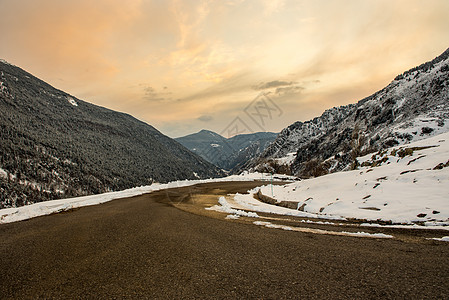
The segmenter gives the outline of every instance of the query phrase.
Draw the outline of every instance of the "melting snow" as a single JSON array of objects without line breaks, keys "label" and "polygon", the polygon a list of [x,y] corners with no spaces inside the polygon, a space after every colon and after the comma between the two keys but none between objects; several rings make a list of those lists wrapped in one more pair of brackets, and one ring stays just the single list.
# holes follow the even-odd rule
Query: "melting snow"
[{"label": "melting snow", "polygon": [[213,210],[232,214],[239,216],[252,217],[260,217],[256,214],[258,213],[251,212],[247,212],[245,211],[232,208],[230,204],[228,203],[224,197],[220,197],[219,200],[219,204],[221,205],[216,205],[212,207],[208,208],[205,209],[209,210]]},{"label": "melting snow", "polygon": [[445,236],[441,238],[433,238],[433,240],[441,241],[448,242],[449,242],[449,236]]},{"label": "melting snow", "polygon": [[333,231],[319,229],[302,227],[297,227],[289,226],[274,224],[270,222],[259,221],[255,221],[253,224],[269,228],[280,229],[290,231],[304,232],[308,233],[321,234],[331,235],[348,236],[357,237],[380,238],[392,238],[394,236],[381,233],[376,233],[372,234],[363,232],[359,232]]}]

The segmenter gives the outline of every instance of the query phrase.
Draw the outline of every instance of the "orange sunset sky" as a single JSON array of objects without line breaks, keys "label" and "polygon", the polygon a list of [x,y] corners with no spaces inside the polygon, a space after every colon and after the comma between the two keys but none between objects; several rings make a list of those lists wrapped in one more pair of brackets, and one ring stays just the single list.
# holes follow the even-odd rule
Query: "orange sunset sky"
[{"label": "orange sunset sky", "polygon": [[267,93],[279,109],[262,127],[268,131],[278,131],[296,121],[304,121],[319,115],[326,109],[355,102],[386,86],[397,74],[439,55],[449,46],[449,0],[320,0],[312,1],[264,0],[256,1],[234,0],[211,1],[79,0],[0,0],[0,57],[24,69],[54,86],[83,100],[130,114],[154,126],[165,134],[175,138],[204,128],[220,132],[238,117],[255,131],[261,131],[243,111],[262,92]]}]

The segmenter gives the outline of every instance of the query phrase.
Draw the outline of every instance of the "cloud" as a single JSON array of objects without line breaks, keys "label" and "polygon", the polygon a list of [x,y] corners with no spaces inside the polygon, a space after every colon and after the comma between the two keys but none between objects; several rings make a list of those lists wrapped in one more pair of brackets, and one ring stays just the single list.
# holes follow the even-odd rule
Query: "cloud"
[{"label": "cloud", "polygon": [[276,88],[275,93],[277,95],[289,95],[298,94],[302,92],[305,88],[301,86],[297,85],[293,85],[295,86],[282,87]]},{"label": "cloud", "polygon": [[254,85],[252,87],[253,89],[258,91],[272,88],[286,86],[290,86],[294,84],[296,84],[296,82],[291,82],[293,81],[288,82],[286,81],[274,80],[276,81],[262,82],[258,83],[260,84]]},{"label": "cloud", "polygon": [[213,120],[213,117],[209,115],[203,115],[199,117],[196,119],[203,122],[209,122]]},{"label": "cloud", "polygon": [[257,91],[266,90],[272,90],[268,93],[270,93],[275,96],[290,96],[301,93],[305,88],[304,86],[298,84],[298,82],[292,81],[273,80],[275,81],[261,82],[256,85],[252,85],[252,89]]},{"label": "cloud", "polygon": [[169,96],[173,93],[170,92],[167,92],[167,87],[163,87],[164,92],[157,92],[154,87],[149,86],[147,86],[143,88],[144,94],[143,98],[147,100],[154,101],[162,101],[171,100],[173,99]]}]

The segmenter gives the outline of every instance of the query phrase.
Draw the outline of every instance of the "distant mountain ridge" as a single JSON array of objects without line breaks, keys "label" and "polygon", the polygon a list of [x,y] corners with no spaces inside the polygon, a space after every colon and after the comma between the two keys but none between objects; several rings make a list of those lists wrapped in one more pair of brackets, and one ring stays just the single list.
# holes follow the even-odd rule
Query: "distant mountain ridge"
[{"label": "distant mountain ridge", "polygon": [[181,179],[192,179],[222,176],[222,171],[163,134],[153,127],[126,114],[117,112],[85,102],[53,87],[16,66],[0,61],[0,207],[12,207],[47,200],[119,190],[149,184],[153,182],[164,182]]},{"label": "distant mountain ridge", "polygon": [[355,168],[357,164],[355,158],[365,153],[374,152],[382,149],[415,141],[441,133],[449,131],[449,48],[443,53],[431,61],[424,63],[397,76],[389,85],[372,95],[361,100],[357,103],[326,110],[321,116],[305,122],[296,122],[282,130],[274,142],[259,156],[253,159],[238,170],[255,170],[269,172],[282,172],[304,177],[311,177],[348,169]]},{"label": "distant mountain ridge", "polygon": [[195,153],[212,163],[221,168],[229,171],[245,163],[252,158],[258,155],[274,140],[277,135],[276,133],[268,132],[262,132],[237,135],[230,138],[226,138],[214,132],[207,130],[201,130],[200,132],[181,137],[175,139],[177,141]]}]

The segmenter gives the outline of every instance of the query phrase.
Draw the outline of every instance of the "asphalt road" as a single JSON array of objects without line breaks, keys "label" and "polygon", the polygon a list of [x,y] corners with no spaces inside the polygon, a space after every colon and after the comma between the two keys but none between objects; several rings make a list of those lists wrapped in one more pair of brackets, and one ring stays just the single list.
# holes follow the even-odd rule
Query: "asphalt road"
[{"label": "asphalt road", "polygon": [[449,244],[440,242],[418,243],[397,240],[358,238],[285,231],[193,214],[173,207],[172,203],[186,200],[190,194],[219,188],[226,192],[243,192],[256,183],[220,183],[160,192],[110,202],[103,204],[15,223],[0,225],[0,299],[52,298],[65,299],[81,298],[98,299],[186,298],[329,299],[426,299],[444,299],[449,297]]}]

